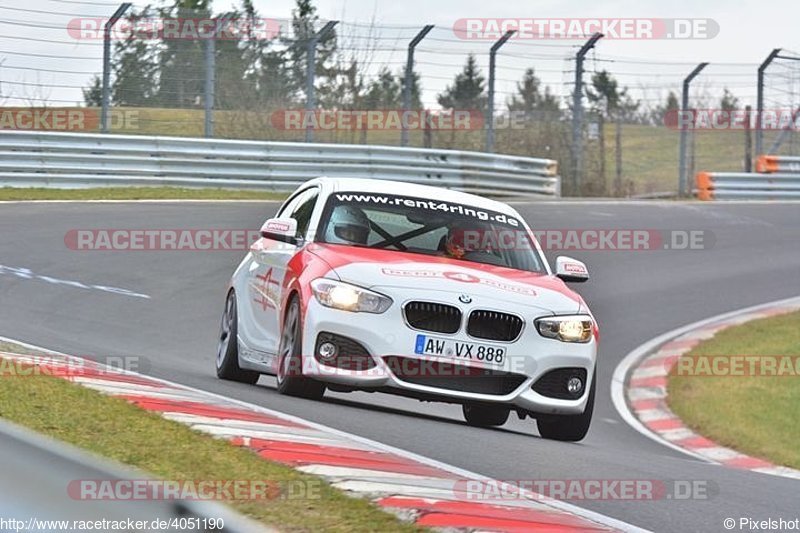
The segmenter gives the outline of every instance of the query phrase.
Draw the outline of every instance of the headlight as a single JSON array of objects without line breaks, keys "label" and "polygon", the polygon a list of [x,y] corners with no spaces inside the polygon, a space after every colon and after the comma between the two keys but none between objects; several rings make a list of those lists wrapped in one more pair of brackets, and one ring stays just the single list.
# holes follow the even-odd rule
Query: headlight
[{"label": "headlight", "polygon": [[383,313],[391,306],[392,300],[388,297],[370,290],[346,283],[319,277],[311,282],[312,291],[318,302],[324,306],[341,310],[356,312]]},{"label": "headlight", "polygon": [[535,321],[536,327],[540,334],[545,337],[556,339],[565,342],[586,343],[591,339],[593,323],[589,316],[581,315],[574,316],[557,316],[540,318]]}]

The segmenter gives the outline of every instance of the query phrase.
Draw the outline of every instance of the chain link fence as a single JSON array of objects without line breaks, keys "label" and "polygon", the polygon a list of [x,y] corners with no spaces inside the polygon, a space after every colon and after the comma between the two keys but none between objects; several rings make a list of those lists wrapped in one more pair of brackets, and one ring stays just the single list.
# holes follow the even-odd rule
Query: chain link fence
[{"label": "chain link fence", "polygon": [[[407,77],[409,44],[425,25],[396,25],[365,21],[341,20],[325,35],[317,34],[325,25],[309,1],[300,0],[289,17],[267,19],[246,3],[225,12],[182,8],[182,4],[131,5],[110,31],[109,133],[185,136],[278,141],[400,145],[405,122],[410,146],[481,151],[487,148],[487,95],[494,80],[494,152],[558,160],[564,195],[632,197],[676,194],[678,189],[680,129],[687,131],[686,166],[691,177],[697,170],[745,171],[755,155],[753,128],[699,124],[697,120],[718,110],[744,112],[747,106],[756,109],[756,63],[713,63],[691,82],[687,108],[693,118],[690,125],[680,125],[682,83],[698,62],[680,58],[671,61],[604,55],[602,38],[583,54],[580,99],[575,99],[577,57],[592,35],[588,33],[554,39],[513,37],[498,50],[496,72],[488,72],[489,49],[501,34],[471,38],[456,23],[434,27],[414,48],[413,76]],[[0,5],[0,128],[97,132],[103,129],[99,118],[103,95],[102,58],[104,27],[119,4],[104,1],[52,0],[53,10]],[[796,53],[785,51],[765,70],[764,109],[795,109],[800,105],[800,62]],[[796,130],[764,130],[762,144],[782,154],[799,154],[800,144]],[[402,97],[406,78],[411,79],[408,110]],[[578,124],[574,121],[576,104],[584,111]],[[311,66],[307,60],[313,47],[315,58]]]}]

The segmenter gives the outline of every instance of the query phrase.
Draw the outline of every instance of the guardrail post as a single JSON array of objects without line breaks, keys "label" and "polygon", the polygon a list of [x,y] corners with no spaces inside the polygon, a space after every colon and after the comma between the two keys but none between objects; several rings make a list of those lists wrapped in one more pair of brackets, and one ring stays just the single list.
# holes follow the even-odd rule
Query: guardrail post
[{"label": "guardrail post", "polygon": [[109,129],[109,119],[108,115],[109,111],[110,91],[111,31],[114,25],[133,4],[126,2],[120,5],[108,21],[104,24],[103,45],[103,61],[102,84],[101,123],[101,133],[108,133]]},{"label": "guardrail post", "polygon": [[580,190],[582,178],[583,165],[582,156],[582,133],[583,111],[582,105],[583,89],[583,63],[585,56],[595,45],[599,39],[603,37],[603,33],[594,33],[590,38],[581,48],[576,55],[575,60],[575,80],[573,96],[572,137],[573,167],[573,174],[572,178],[573,188],[572,194],[577,195]]},{"label": "guardrail post", "polygon": [[488,90],[487,115],[486,125],[487,129],[486,134],[486,152],[491,153],[494,151],[494,138],[495,134],[494,127],[494,107],[495,85],[496,55],[499,48],[507,42],[515,32],[515,30],[509,30],[497,41],[493,44],[490,50]]},{"label": "guardrail post", "polygon": [[679,161],[679,196],[686,196],[691,189],[688,186],[687,144],[687,129],[684,123],[687,115],[689,104],[689,92],[691,81],[710,63],[702,62],[683,80],[681,108],[678,123],[680,130]]},{"label": "guardrail post", "polygon": [[403,119],[401,122],[401,146],[406,147],[409,142],[409,134],[406,122],[406,113],[411,109],[411,89],[413,85],[414,50],[417,45],[434,27],[434,25],[425,25],[421,31],[411,40],[408,46],[407,59],[403,83]]},{"label": "guardrail post", "polygon": [[[338,23],[338,21],[328,21],[319,32],[316,33],[309,41],[307,46],[306,85],[306,113],[312,113],[315,107],[315,85],[314,85],[316,65],[316,48],[319,40],[328,35]],[[306,130],[305,142],[313,142],[313,126],[309,123]]]},{"label": "guardrail post", "polygon": [[756,154],[761,156],[763,148],[763,130],[762,117],[764,109],[764,74],[766,69],[781,51],[780,47],[772,50],[765,60],[760,65],[757,72],[757,112],[756,135]]}]

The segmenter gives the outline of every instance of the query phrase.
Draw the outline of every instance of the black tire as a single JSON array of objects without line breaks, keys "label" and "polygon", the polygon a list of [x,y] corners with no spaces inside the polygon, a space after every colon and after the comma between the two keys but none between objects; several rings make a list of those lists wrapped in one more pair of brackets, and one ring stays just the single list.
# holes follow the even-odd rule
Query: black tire
[{"label": "black tire", "polygon": [[537,424],[540,435],[544,438],[553,440],[575,442],[582,440],[588,432],[591,423],[595,399],[596,381],[596,370],[592,378],[592,385],[590,389],[586,407],[583,413],[579,415],[542,415],[537,418]]},{"label": "black tire", "polygon": [[490,427],[503,425],[508,419],[510,411],[509,408],[498,406],[474,403],[462,404],[462,413],[468,425],[479,427]]},{"label": "black tire", "polygon": [[281,394],[316,400],[322,399],[325,391],[325,384],[306,377],[302,374],[302,319],[299,301],[296,296],[292,296],[288,305],[281,333],[281,338],[278,355],[277,382],[277,390]]},{"label": "black tire", "polygon": [[228,293],[221,321],[218,349],[216,360],[216,373],[218,378],[250,384],[255,384],[260,377],[260,373],[248,370],[241,369],[238,362],[238,350],[237,333],[238,317],[235,292],[232,290]]}]

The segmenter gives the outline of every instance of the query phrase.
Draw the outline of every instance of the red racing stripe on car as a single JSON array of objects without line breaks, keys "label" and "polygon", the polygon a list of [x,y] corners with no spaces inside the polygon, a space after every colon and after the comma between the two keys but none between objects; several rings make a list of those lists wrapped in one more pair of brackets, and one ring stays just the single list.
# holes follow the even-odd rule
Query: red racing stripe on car
[{"label": "red racing stripe on car", "polygon": [[383,265],[389,265],[399,263],[410,263],[443,267],[455,267],[461,269],[465,269],[498,277],[507,282],[513,282],[532,287],[553,291],[568,297],[581,305],[584,301],[561,280],[552,276],[480,263],[464,261],[458,259],[374,248],[313,243],[308,246],[308,251],[322,259],[333,269],[356,263],[377,263]]}]

